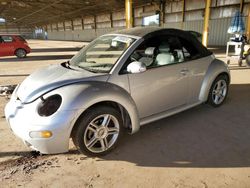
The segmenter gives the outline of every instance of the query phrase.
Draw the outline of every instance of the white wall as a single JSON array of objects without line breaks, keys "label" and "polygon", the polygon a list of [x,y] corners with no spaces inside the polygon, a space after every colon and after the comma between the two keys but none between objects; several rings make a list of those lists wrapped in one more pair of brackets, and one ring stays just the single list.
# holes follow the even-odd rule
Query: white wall
[{"label": "white wall", "polygon": [[19,28],[12,26],[13,27],[8,27],[0,25],[0,34],[19,34],[25,37],[26,38],[33,38],[33,30],[30,28]]},{"label": "white wall", "polygon": [[89,29],[83,30],[65,31],[49,31],[48,34],[48,39],[51,40],[57,40],[80,41],[90,41],[94,39],[99,36],[103,35],[107,33],[113,32],[114,31],[118,29],[116,28],[103,28],[101,29]]},{"label": "white wall", "polygon": [[[122,29],[124,28],[104,28],[102,29],[95,29],[97,30],[91,29],[82,30],[68,31],[58,31],[48,32],[48,39],[53,40],[64,40],[85,41],[90,41],[99,36],[117,30]],[[231,21],[232,18],[228,18],[214,19],[209,21],[209,45],[224,46],[228,40],[230,36],[227,32],[228,29],[230,25]],[[183,23],[183,29],[186,30],[191,30],[196,31],[202,33],[203,29],[203,20],[198,20],[194,21],[187,21]],[[182,29],[182,23],[180,22],[173,22],[169,23],[165,23],[163,27],[166,28],[171,28]],[[246,24],[246,17],[244,17],[244,20]]]}]

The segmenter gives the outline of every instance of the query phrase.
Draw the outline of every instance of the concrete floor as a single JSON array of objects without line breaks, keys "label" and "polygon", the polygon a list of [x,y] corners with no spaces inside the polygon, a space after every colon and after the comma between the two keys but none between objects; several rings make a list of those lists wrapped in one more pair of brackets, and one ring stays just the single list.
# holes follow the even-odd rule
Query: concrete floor
[{"label": "concrete floor", "polygon": [[[72,145],[70,152],[66,154],[56,155],[60,169],[54,168],[36,168],[28,176],[22,173],[23,171],[16,167],[17,160],[24,158],[35,163],[39,161],[51,160],[56,156],[42,156],[35,160],[30,155],[30,149],[25,147],[22,142],[11,133],[3,116],[3,109],[8,99],[0,98],[0,178],[2,183],[0,187],[19,186],[31,187],[39,183],[40,187],[54,186],[99,187],[220,187],[250,187],[250,181],[250,98],[250,69],[245,66],[239,68],[234,59],[230,66],[232,78],[229,95],[224,105],[219,108],[212,108],[206,105],[202,105],[178,114],[144,126],[137,134],[125,136],[118,148],[113,153],[101,158],[86,158],[82,161],[82,157]],[[26,59],[17,59],[13,57],[0,58],[0,85],[16,84],[22,81],[26,76],[35,70],[50,64],[56,64],[68,59],[82,46],[87,44],[81,42],[47,41],[30,40],[29,43],[33,51]],[[225,60],[224,48],[212,48],[218,58]],[[13,173],[13,169],[18,171]]]}]

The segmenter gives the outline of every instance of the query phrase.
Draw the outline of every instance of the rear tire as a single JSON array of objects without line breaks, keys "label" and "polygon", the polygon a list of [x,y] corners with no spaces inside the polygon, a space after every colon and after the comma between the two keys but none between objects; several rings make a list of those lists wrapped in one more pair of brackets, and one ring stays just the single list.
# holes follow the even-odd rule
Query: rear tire
[{"label": "rear tire", "polygon": [[250,55],[249,53],[246,57],[246,63],[249,68],[250,66]]},{"label": "rear tire", "polygon": [[91,109],[86,112],[79,120],[73,130],[72,135],[73,142],[78,150],[82,153],[87,155],[94,156],[102,156],[108,153],[115,148],[118,144],[123,134],[123,123],[122,118],[119,112],[112,107],[104,106],[100,106]]},{"label": "rear tire", "polygon": [[17,49],[15,53],[15,55],[19,58],[24,58],[28,55],[27,54],[26,50],[22,49]]},{"label": "rear tire", "polygon": [[210,89],[210,90],[207,103],[212,106],[214,107],[218,107],[222,105],[224,102],[227,96],[229,87],[229,81],[227,76],[225,75],[219,75],[214,81]]}]

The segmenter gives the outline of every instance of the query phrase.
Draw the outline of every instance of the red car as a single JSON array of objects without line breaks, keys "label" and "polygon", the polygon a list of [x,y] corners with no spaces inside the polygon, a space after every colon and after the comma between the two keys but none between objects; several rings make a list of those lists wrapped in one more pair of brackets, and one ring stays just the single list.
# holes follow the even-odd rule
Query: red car
[{"label": "red car", "polygon": [[31,50],[29,46],[28,45],[27,41],[22,37],[18,35],[10,35],[6,34],[8,35],[0,35],[0,57],[7,56],[11,56],[15,55],[19,58],[23,58],[26,57],[27,54],[31,52]]}]

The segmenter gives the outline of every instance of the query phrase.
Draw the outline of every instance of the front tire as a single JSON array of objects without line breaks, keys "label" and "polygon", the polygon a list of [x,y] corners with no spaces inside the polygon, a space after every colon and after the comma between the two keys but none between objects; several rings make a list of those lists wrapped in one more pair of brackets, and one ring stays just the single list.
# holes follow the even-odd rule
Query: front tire
[{"label": "front tire", "polygon": [[89,110],[82,116],[76,125],[72,133],[72,138],[75,145],[80,152],[87,155],[96,156],[102,156],[108,153],[117,146],[122,136],[123,132],[123,123],[121,115],[118,111],[111,107],[103,106],[99,106],[101,107],[96,107]]},{"label": "front tire", "polygon": [[17,49],[15,53],[15,55],[19,58],[25,58],[27,54],[26,50],[22,49]]},{"label": "front tire", "polygon": [[227,96],[229,87],[229,81],[227,76],[225,75],[219,75],[214,81],[210,89],[210,90],[207,103],[212,106],[214,107],[218,107],[222,105],[224,102]]}]

